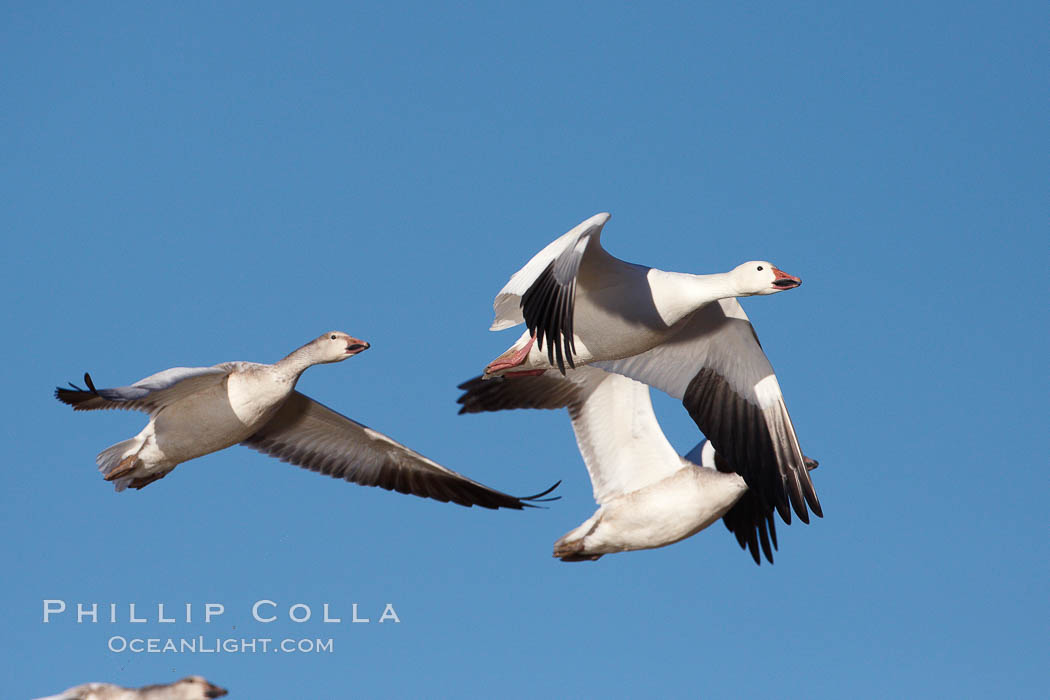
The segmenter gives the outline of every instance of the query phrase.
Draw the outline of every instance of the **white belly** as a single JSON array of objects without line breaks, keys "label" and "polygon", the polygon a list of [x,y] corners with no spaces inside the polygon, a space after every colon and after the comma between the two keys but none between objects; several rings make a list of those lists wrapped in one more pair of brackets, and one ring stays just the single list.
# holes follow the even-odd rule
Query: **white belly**
[{"label": "white belly", "polygon": [[619,497],[604,504],[588,522],[594,530],[584,536],[583,551],[590,554],[599,554],[662,547],[689,537],[706,528],[724,515],[747,489],[743,479],[734,474],[723,474],[713,470],[690,466],[659,482]]}]

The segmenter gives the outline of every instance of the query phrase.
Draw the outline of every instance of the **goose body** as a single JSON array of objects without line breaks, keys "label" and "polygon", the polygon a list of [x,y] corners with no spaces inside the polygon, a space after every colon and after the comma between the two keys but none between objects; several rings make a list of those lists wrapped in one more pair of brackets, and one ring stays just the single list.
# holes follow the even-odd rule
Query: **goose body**
[{"label": "goose body", "polygon": [[486,376],[557,369],[633,356],[657,346],[676,331],[678,324],[696,309],[719,299],[740,296],[771,294],[798,286],[801,282],[764,261],[747,262],[726,273],[704,275],[670,272],[623,261],[607,253],[600,245],[601,230],[611,215],[602,213],[589,218],[547,246],[511,277],[494,302],[495,318],[490,330],[502,330],[525,322],[526,330],[514,345],[486,367]]},{"label": "goose body", "polygon": [[[232,362],[209,368],[177,368],[189,370],[222,370],[191,375],[210,380],[193,393],[176,398],[151,416],[147,426],[127,444],[123,443],[103,453],[99,466],[108,477],[120,462],[134,455],[137,463],[136,467],[115,479],[118,490],[128,485],[140,488],[155,478],[161,478],[181,463],[233,446],[247,439],[266,423],[293,391],[297,377],[273,369],[274,366],[243,362]],[[162,372],[141,381],[156,384],[165,379]]]},{"label": "goose body", "polygon": [[501,330],[525,322],[527,330],[511,348],[487,366],[483,378],[506,376],[509,381],[591,365],[631,378],[681,399],[695,422],[763,504],[774,506],[784,521],[790,524],[792,509],[804,523],[809,521],[809,511],[823,515],[777,380],[748,319],[735,297],[772,294],[799,286],[801,281],[764,261],[747,262],[726,273],[699,275],[669,272],[617,260],[600,247],[600,234],[610,215],[601,213],[583,222],[543,249],[509,280],[494,302],[495,320],[491,330]]},{"label": "goose body", "polygon": [[85,375],[87,388],[56,388],[55,397],[78,410],[119,409],[140,410],[150,415],[148,423],[138,435],[103,450],[95,461],[106,479],[114,482],[117,491],[130,487],[140,489],[167,475],[179,464],[239,443],[302,467],[364,485],[375,486],[458,504],[521,509],[537,496],[518,498],[489,488],[448,469],[382,434],[327,408],[294,389],[303,371],[316,364],[339,362],[368,348],[369,344],[340,332],[329,332],[294,351],[275,364],[229,362],[209,367],[167,369],[123,388],[96,389],[89,375]]},{"label": "goose body", "polygon": [[564,561],[595,560],[606,554],[663,547],[693,536],[724,516],[747,489],[745,482],[737,474],[723,474],[711,469],[704,469],[688,460],[680,458],[678,471],[658,481],[632,492],[619,494],[603,503],[590,518],[555,542],[554,555]]},{"label": "goose body", "polygon": [[169,684],[151,685],[138,688],[127,688],[107,683],[89,683],[70,688],[57,695],[49,696],[37,700],[206,700],[226,696],[228,691],[209,682],[201,676],[190,676]]},{"label": "goose body", "polygon": [[638,381],[591,366],[569,371],[565,376],[555,373],[497,381],[470,380],[460,387],[466,390],[459,400],[464,413],[520,408],[567,408],[578,445],[592,482],[598,509],[590,518],[555,542],[554,555],[565,561],[595,560],[606,554],[663,547],[694,535],[722,517],[742,546],[749,547],[757,564],[760,545],[770,563],[776,539],[771,507],[762,507],[754,497],[744,498],[749,490],[744,479],[716,457],[715,449],[707,439],[681,458],[666,439],[653,412],[648,387]]}]

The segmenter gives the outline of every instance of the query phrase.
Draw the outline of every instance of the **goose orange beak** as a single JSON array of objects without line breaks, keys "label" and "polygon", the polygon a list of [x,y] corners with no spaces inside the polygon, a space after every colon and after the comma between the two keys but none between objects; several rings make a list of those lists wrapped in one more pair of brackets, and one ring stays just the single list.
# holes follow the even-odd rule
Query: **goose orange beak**
[{"label": "goose orange beak", "polygon": [[790,289],[800,286],[802,282],[800,278],[790,275],[773,266],[772,270],[774,274],[775,278],[772,285],[780,289]]},{"label": "goose orange beak", "polygon": [[355,355],[368,349],[370,346],[369,342],[350,337],[352,338],[348,338],[348,344],[346,350],[347,355]]}]

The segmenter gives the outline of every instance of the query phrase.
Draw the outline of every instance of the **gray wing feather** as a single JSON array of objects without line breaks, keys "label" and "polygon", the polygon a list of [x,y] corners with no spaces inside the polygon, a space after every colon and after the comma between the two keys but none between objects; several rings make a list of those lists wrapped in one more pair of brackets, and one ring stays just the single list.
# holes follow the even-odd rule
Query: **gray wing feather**
[{"label": "gray wing feather", "polygon": [[744,311],[734,298],[705,305],[685,321],[681,329],[665,343],[645,353],[621,360],[597,362],[596,366],[625,375],[660,389],[681,400],[696,424],[736,473],[740,474],[764,505],[773,505],[786,523],[790,523],[792,507],[803,522],[809,522],[807,506],[820,517],[822,511],[806,468],[796,434],[771,366]]},{"label": "gray wing feather", "polygon": [[143,411],[151,415],[178,399],[192,394],[221,381],[237,367],[239,363],[224,363],[210,367],[178,367],[165,370],[140,380],[129,386],[110,388],[96,389],[89,374],[85,374],[86,390],[71,384],[71,388],[58,387],[55,391],[56,398],[78,410],[95,410],[118,409]]},{"label": "gray wing feather", "polygon": [[545,373],[541,375],[509,378],[497,377],[483,380],[479,375],[457,386],[465,392],[456,400],[461,405],[459,414],[489,412],[512,409],[557,409],[570,406],[580,400],[580,390],[578,385],[556,374]]},{"label": "gray wing feather", "polygon": [[494,490],[446,468],[384,435],[350,419],[297,392],[293,392],[274,418],[242,444],[297,466],[362,485],[372,486],[466,506],[476,505],[490,509],[503,508],[521,509],[530,505],[524,501],[535,500],[549,492],[519,498]]}]

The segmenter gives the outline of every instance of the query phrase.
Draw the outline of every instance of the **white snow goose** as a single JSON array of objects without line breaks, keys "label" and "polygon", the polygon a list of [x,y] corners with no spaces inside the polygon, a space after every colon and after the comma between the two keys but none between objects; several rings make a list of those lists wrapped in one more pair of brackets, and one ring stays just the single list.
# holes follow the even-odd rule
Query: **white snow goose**
[{"label": "white snow goose", "polygon": [[[748,548],[756,564],[761,564],[759,548],[771,564],[777,544],[773,508],[763,505],[707,439],[681,458],[663,434],[651,405],[649,387],[629,378],[590,366],[570,371],[564,376],[553,372],[507,380],[482,380],[481,376],[462,384],[461,414],[519,408],[567,408],[579,449],[588,470],[599,508],[590,518],[555,542],[554,556],[566,561],[596,560],[605,554],[666,546],[696,534],[721,517],[742,548]],[[807,469],[816,468],[816,462],[806,458]]]},{"label": "white snow goose", "polygon": [[312,365],[342,361],[367,349],[369,344],[341,332],[329,332],[294,351],[274,365],[232,361],[209,367],[167,369],[123,388],[96,389],[88,373],[84,378],[88,389],[57,387],[55,397],[77,410],[122,409],[141,410],[150,416],[147,426],[136,436],[105,449],[96,459],[100,472],[120,490],[129,486],[139,489],[166,475],[181,463],[240,443],[281,460],[347,481],[469,506],[522,509],[550,492],[519,498],[492,489],[448,469],[385,436],[326,407],[294,390],[300,375]]},{"label": "white snow goose", "polygon": [[766,261],[745,262],[727,273],[700,275],[664,271],[619,260],[600,247],[601,230],[611,215],[602,212],[586,220],[547,246],[511,277],[494,301],[495,318],[490,330],[502,330],[525,322],[527,330],[510,349],[487,366],[485,375],[522,374],[556,368],[564,374],[565,368],[600,360],[611,360],[635,355],[656,346],[674,332],[678,323],[703,306],[722,298],[772,294],[800,286],[801,279],[784,273]]},{"label": "white snow goose", "polygon": [[57,695],[49,696],[37,700],[206,700],[226,696],[228,691],[209,682],[201,676],[189,676],[173,683],[147,686],[135,689],[107,683],[89,683],[70,688]]},{"label": "white snow goose", "polygon": [[808,508],[823,516],[775,375],[744,312],[734,297],[772,294],[800,286],[801,280],[764,261],[747,262],[726,273],[702,275],[669,272],[621,261],[602,249],[599,238],[609,213],[593,216],[550,244],[516,273],[495,299],[493,331],[525,323],[528,329],[509,350],[487,366],[484,376],[520,377],[590,364],[630,377],[681,399],[697,425],[764,503],[773,505],[788,524],[792,507],[803,522],[809,522]]}]

